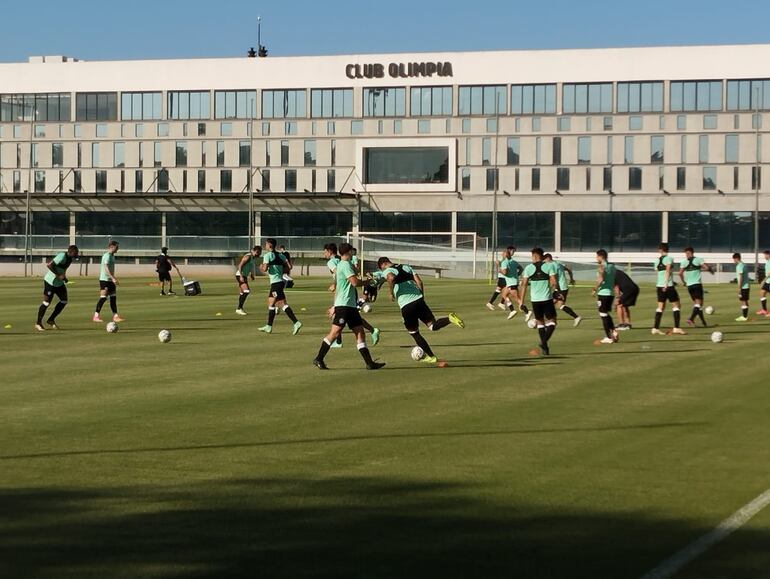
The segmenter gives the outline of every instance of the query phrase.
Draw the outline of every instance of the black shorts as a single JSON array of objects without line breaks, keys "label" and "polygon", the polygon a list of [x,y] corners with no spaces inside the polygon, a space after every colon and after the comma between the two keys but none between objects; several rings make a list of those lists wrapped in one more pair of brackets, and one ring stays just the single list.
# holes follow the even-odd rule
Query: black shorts
[{"label": "black shorts", "polygon": [[106,290],[107,295],[114,295],[116,292],[116,286],[113,281],[109,281],[99,280],[100,290]]},{"label": "black shorts", "polygon": [[286,297],[284,291],[285,285],[285,281],[282,281],[271,284],[269,292],[269,297],[273,297],[277,301],[285,301]]},{"label": "black shorts", "polygon": [[614,296],[610,295],[597,295],[597,305],[599,313],[611,313],[614,300]]},{"label": "black shorts", "polygon": [[68,294],[66,285],[54,286],[44,281],[44,295],[46,296],[46,300],[50,303],[52,296],[57,296],[61,302],[68,302]]},{"label": "black shorts", "polygon": [[532,309],[535,319],[539,321],[548,320],[555,320],[557,316],[555,306],[553,300],[547,300],[549,301],[532,302]]},{"label": "black shorts", "polygon": [[677,290],[672,286],[664,288],[662,287],[656,287],[657,293],[657,299],[658,303],[664,303],[667,301],[672,303],[681,301],[680,300]]},{"label": "black shorts", "polygon": [[235,279],[239,286],[244,285],[246,285],[247,289],[249,289],[248,278],[244,276],[235,275]]},{"label": "black shorts", "polygon": [[740,294],[740,300],[748,302],[750,298],[750,288],[744,288],[746,289],[741,289],[739,290]]},{"label": "black shorts", "polygon": [[514,291],[518,292],[518,284],[514,284],[512,285],[508,285],[506,286],[509,291]]},{"label": "black shorts", "polygon": [[408,304],[401,308],[403,323],[408,332],[419,331],[419,322],[421,321],[426,324],[431,323],[435,320],[435,316],[422,298]]},{"label": "black shorts", "polygon": [[627,308],[635,306],[637,299],[639,295],[639,289],[637,288],[628,292],[622,293],[618,299],[618,304],[623,306]]},{"label": "black shorts", "polygon": [[363,289],[363,294],[370,297],[375,298],[378,294],[378,289],[376,285],[366,284]]},{"label": "black shorts", "polygon": [[500,277],[498,277],[497,280],[497,288],[502,289],[506,287],[506,282],[504,278]]},{"label": "black shorts", "polygon": [[159,281],[163,282],[166,281],[171,281],[171,275],[170,271],[158,271],[158,277]]},{"label": "black shorts", "polygon": [[553,292],[553,297],[554,301],[560,301],[566,303],[568,296],[569,291],[570,290],[567,289],[563,290],[557,290]]},{"label": "black shorts", "polygon": [[334,310],[333,325],[343,328],[347,325],[351,329],[362,327],[363,323],[359,310],[355,307],[335,306]]},{"label": "black shorts", "polygon": [[691,299],[696,300],[704,300],[704,290],[702,284],[694,284],[687,287]]},{"label": "black shorts", "polygon": [[770,292],[770,282],[765,281],[760,288],[766,292]]}]

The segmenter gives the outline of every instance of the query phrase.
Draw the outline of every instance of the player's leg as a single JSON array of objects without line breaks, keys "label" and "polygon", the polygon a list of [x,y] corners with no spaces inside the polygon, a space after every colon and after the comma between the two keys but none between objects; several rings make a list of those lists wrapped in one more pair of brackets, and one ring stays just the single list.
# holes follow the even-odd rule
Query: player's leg
[{"label": "player's leg", "polygon": [[302,324],[297,318],[292,309],[286,300],[284,299],[280,307],[284,314],[289,318],[293,325],[292,332],[294,336],[301,330]]},{"label": "player's leg", "polygon": [[613,320],[611,316],[613,296],[599,296],[598,299],[599,308],[598,308],[606,338],[601,341],[604,343],[613,343],[618,341],[618,333],[615,328]]},{"label": "player's leg", "polygon": [[313,364],[320,369],[324,370],[328,369],[324,361],[325,357],[332,345],[344,328],[345,321],[339,318],[343,317],[336,314],[337,308],[335,308],[335,314],[332,321],[332,325],[330,331],[323,339],[317,355],[313,360]]},{"label": "player's leg", "polygon": [[659,288],[656,288],[657,294],[657,305],[655,313],[654,323],[653,327],[651,331],[652,334],[664,334],[660,329],[660,325],[662,320],[662,316],[665,309],[666,301],[666,292],[665,288]]},{"label": "player's leg", "polygon": [[100,294],[95,307],[95,312],[93,316],[93,322],[103,322],[100,315],[102,308],[106,302],[108,298],[108,282],[100,281]]},{"label": "player's leg", "polygon": [[168,288],[168,294],[170,295],[174,295],[173,286],[173,277],[169,271],[166,275],[167,280],[169,285]]},{"label": "player's leg", "polygon": [[58,329],[56,322],[57,317],[59,316],[67,305],[68,301],[68,294],[66,286],[61,286],[53,290],[59,300],[50,316],[48,317],[47,324],[54,329]]},{"label": "player's leg", "polygon": [[760,310],[757,311],[757,314],[762,315],[768,315],[767,304],[768,283],[764,283],[760,289]]},{"label": "player's leg", "polygon": [[679,334],[684,334],[685,332],[680,328],[681,320],[681,305],[679,295],[675,288],[672,287],[667,289],[667,299],[672,303],[672,312],[674,325],[672,329],[672,333]]},{"label": "player's leg", "polygon": [[274,292],[271,289],[271,293],[268,298],[268,314],[267,321],[266,325],[262,326],[257,330],[267,333],[271,333],[276,314],[276,305],[277,299]]},{"label": "player's leg", "polygon": [[737,321],[745,321],[748,319],[749,303],[749,289],[739,289],[739,300],[741,307],[741,316],[735,320]]},{"label": "player's leg", "polygon": [[438,331],[447,326],[453,324],[461,328],[466,327],[464,322],[455,312],[450,312],[447,316],[436,319],[432,312],[426,303],[422,299],[413,303],[417,304],[418,311],[417,312],[418,318],[432,331]]},{"label": "player's leg", "polygon": [[496,286],[486,306],[488,309],[493,310],[494,308],[494,304],[498,297],[500,297],[502,292],[504,288],[504,281],[501,282],[502,278],[498,278]]},{"label": "player's leg", "polygon": [[114,282],[109,282],[108,294],[110,303],[110,307],[113,314],[113,321],[117,322],[120,321],[124,321],[120,317],[118,313],[117,298],[116,292],[117,290]]},{"label": "player's leg", "polygon": [[571,307],[566,304],[568,298],[568,294],[569,290],[561,290],[556,292],[557,296],[556,306],[558,310],[562,311],[572,318],[574,321],[574,326],[578,326],[582,320],[581,316],[574,311]]},{"label": "player's leg", "polygon": [[[366,344],[365,337],[365,331],[360,322],[360,316],[355,309],[355,315],[351,313],[349,315],[353,316],[353,322],[355,326],[351,328],[355,336],[358,351],[365,363],[367,369],[372,370],[376,370],[382,368],[386,363],[376,362],[372,359],[371,354]],[[358,319],[354,318],[358,314]]]},{"label": "player's leg", "polygon": [[236,314],[243,315],[247,315],[244,309],[243,310],[246,301],[250,295],[250,288],[247,279],[243,277],[236,276],[236,280],[238,284],[239,290],[239,296]]},{"label": "player's leg", "polygon": [[44,331],[45,329],[43,325],[43,318],[51,302],[53,294],[53,287],[44,281],[44,289],[42,301],[40,306],[39,306],[37,319],[35,327],[38,331]]}]

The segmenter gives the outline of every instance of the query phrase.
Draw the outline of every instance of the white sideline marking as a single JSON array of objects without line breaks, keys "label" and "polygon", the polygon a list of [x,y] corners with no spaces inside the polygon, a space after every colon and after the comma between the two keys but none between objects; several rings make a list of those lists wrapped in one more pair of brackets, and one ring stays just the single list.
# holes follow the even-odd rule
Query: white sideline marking
[{"label": "white sideline marking", "polygon": [[770,503],[770,489],[767,490],[724,520],[710,532],[704,535],[671,557],[663,561],[660,565],[644,575],[641,579],[665,579],[670,577],[680,570],[686,565],[704,553],[711,547],[721,541],[740,528]]}]

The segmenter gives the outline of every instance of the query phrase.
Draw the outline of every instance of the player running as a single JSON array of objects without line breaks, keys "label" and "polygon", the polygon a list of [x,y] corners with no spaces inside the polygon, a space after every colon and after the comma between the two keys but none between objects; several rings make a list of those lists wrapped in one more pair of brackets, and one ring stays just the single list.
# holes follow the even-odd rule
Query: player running
[{"label": "player running", "polygon": [[766,317],[770,317],[770,313],[767,309],[767,294],[770,293],[770,250],[765,250],[763,253],[765,259],[764,270],[764,277],[760,284],[760,310],[756,311],[758,315],[765,315]]},{"label": "player running", "polygon": [[100,323],[104,321],[100,315],[101,309],[109,297],[111,311],[113,312],[112,321],[117,323],[125,320],[118,315],[116,288],[118,281],[115,275],[115,255],[119,248],[118,242],[113,240],[108,243],[108,251],[104,253],[101,259],[99,280],[100,284],[100,295],[92,319],[93,322]]},{"label": "player running", "polygon": [[[513,258],[516,248],[513,246],[509,246],[503,251],[499,269],[499,273],[503,275],[503,279],[505,284],[500,297],[501,301],[500,306],[507,308],[509,312],[507,317],[508,321],[519,313],[514,309],[514,300],[517,304],[520,301],[518,292],[519,278],[523,270],[522,266]],[[526,315],[530,312],[526,306],[521,306],[521,309]]]},{"label": "player running", "polygon": [[732,257],[734,262],[736,265],[736,275],[738,287],[738,296],[741,306],[741,315],[734,320],[738,322],[744,322],[748,321],[749,302],[750,292],[750,281],[748,272],[746,271],[745,264],[742,262],[740,253],[734,253]]},{"label": "player running", "polygon": [[256,259],[260,257],[262,252],[262,247],[256,245],[240,259],[235,275],[239,290],[239,296],[237,308],[235,311],[236,315],[247,316],[247,312],[243,309],[246,301],[250,294],[249,279],[254,280],[257,267]]},{"label": "player running", "polygon": [[684,249],[685,259],[680,261],[680,267],[678,274],[683,284],[686,285],[688,292],[693,302],[693,308],[691,316],[687,321],[687,325],[694,326],[696,317],[700,319],[704,327],[707,327],[703,309],[704,295],[704,291],[702,283],[702,272],[707,271],[713,274],[714,270],[702,258],[694,256],[694,248],[689,246]]},{"label": "player running", "polygon": [[388,286],[391,301],[397,301],[400,308],[405,328],[417,345],[424,351],[425,356],[419,361],[432,364],[439,361],[425,338],[419,332],[419,322],[424,323],[428,329],[435,332],[451,324],[464,328],[466,323],[453,312],[446,317],[436,319],[424,299],[424,285],[419,275],[409,266],[405,264],[393,264],[388,257],[380,257],[377,263]]},{"label": "player running", "polygon": [[557,260],[554,260],[552,254],[548,253],[543,256],[546,263],[551,263],[556,267],[557,275],[557,289],[553,295],[555,306],[574,319],[573,326],[576,327],[581,323],[582,319],[572,308],[566,305],[569,291],[569,286],[575,284],[572,269]]},{"label": "player running", "polygon": [[684,330],[680,328],[681,314],[680,309],[680,299],[677,291],[674,286],[673,273],[673,266],[674,260],[668,255],[669,247],[669,243],[661,242],[658,247],[660,256],[653,264],[657,272],[657,281],[656,285],[657,297],[657,309],[656,309],[654,326],[651,330],[652,335],[662,335],[665,333],[659,329],[665,305],[667,301],[671,303],[674,323],[672,333],[682,335],[687,334]]},{"label": "player running", "polygon": [[43,324],[43,317],[54,296],[59,300],[56,306],[46,322],[51,329],[59,329],[56,323],[56,319],[66,306],[68,302],[67,284],[68,280],[66,274],[68,268],[79,255],[79,248],[75,245],[70,245],[66,252],[60,252],[53,259],[47,263],[47,269],[44,279],[44,289],[42,302],[39,308],[35,329],[39,331],[45,331]]},{"label": "player running", "polygon": [[352,245],[343,242],[340,247],[340,259],[335,268],[335,296],[334,305],[329,309],[332,325],[329,333],[323,340],[317,355],[312,362],[318,369],[328,370],[324,360],[326,355],[345,326],[350,327],[356,338],[358,350],[365,362],[367,370],[376,370],[382,368],[385,364],[373,360],[365,341],[365,334],[359,311],[356,304],[357,298],[356,287],[362,284],[350,262],[352,255]]},{"label": "player running", "polygon": [[[282,245],[277,248],[277,252],[283,257],[288,265],[289,270],[293,270],[293,262],[290,254],[284,245]],[[284,273],[282,277],[285,282],[285,289],[290,289],[294,287],[295,283],[293,278],[288,273]]]},{"label": "player running", "polygon": [[[506,286],[506,282],[505,277],[500,270],[502,262],[505,252],[502,252],[503,258],[496,260],[497,268],[498,270],[496,286],[486,306],[489,310],[494,311],[494,304],[498,297],[500,297],[503,290]],[[501,299],[499,306],[503,311],[506,307]]]},{"label": "player running", "polygon": [[[181,277],[181,272],[175,263],[168,255],[168,247],[161,247],[161,253],[156,257],[155,266],[156,270],[161,287],[160,295],[175,295],[173,288],[173,281],[171,273],[173,267]],[[165,291],[165,283],[168,282],[169,286],[168,292]]]},{"label": "player running", "polygon": [[608,254],[605,249],[601,249],[596,252],[596,261],[598,265],[597,278],[592,292],[597,298],[597,305],[600,317],[604,328],[605,336],[600,342],[604,344],[611,344],[618,342],[618,333],[615,327],[611,316],[614,297],[614,289],[615,285],[616,269],[615,265],[608,262]]},{"label": "player running", "polygon": [[552,264],[548,264],[543,261],[544,253],[542,248],[536,247],[531,250],[531,257],[532,263],[526,266],[523,272],[520,296],[520,301],[524,299],[528,285],[530,286],[530,299],[540,338],[540,352],[546,356],[550,354],[548,342],[555,331],[557,323],[556,318],[557,317],[553,298],[553,293],[557,286],[556,279],[556,267]]},{"label": "player running", "polygon": [[272,329],[278,307],[284,312],[293,324],[292,334],[297,335],[303,325],[296,317],[286,300],[284,289],[286,284],[283,275],[290,273],[290,266],[284,256],[275,251],[277,243],[274,238],[266,238],[264,247],[263,262],[260,266],[260,270],[268,274],[270,286],[268,298],[268,319],[266,325],[258,328],[259,331],[270,334]]},{"label": "player running", "polygon": [[622,331],[632,329],[630,308],[636,305],[640,290],[639,286],[623,271],[616,268],[615,273],[615,293],[617,297],[617,313],[619,322],[616,326],[615,330]]}]

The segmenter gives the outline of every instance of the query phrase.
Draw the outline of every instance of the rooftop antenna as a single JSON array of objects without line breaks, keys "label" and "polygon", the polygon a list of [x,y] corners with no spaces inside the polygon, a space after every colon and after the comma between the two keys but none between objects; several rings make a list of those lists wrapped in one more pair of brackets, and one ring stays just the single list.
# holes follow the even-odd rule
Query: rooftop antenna
[{"label": "rooftop antenna", "polygon": [[267,57],[268,53],[267,49],[261,42],[261,16],[258,16],[258,46],[257,55],[260,57]]}]

